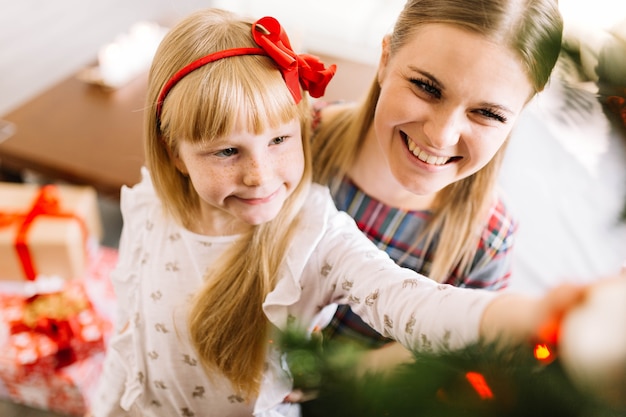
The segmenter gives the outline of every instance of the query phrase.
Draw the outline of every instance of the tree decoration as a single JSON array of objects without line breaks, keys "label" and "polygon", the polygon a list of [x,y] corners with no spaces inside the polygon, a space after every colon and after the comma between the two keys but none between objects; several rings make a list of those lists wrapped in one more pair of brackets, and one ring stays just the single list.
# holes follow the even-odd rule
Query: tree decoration
[{"label": "tree decoration", "polygon": [[626,276],[625,278],[608,282],[593,288],[583,303],[565,317],[561,326],[559,340],[559,356],[565,371],[576,386],[599,399],[626,409]]},{"label": "tree decoration", "polygon": [[303,417],[343,417],[348,416],[371,417],[402,417],[417,416],[440,417],[611,417],[626,416],[626,406],[623,410],[600,400],[573,383],[549,347],[545,345],[503,349],[490,344],[475,344],[463,349],[438,353],[430,352],[415,353],[415,360],[388,373],[364,373],[358,369],[363,351],[359,346],[329,342],[321,343],[319,339],[309,339],[297,331],[289,331],[282,338],[287,362],[293,375],[295,388],[315,395],[315,399],[302,403]]}]

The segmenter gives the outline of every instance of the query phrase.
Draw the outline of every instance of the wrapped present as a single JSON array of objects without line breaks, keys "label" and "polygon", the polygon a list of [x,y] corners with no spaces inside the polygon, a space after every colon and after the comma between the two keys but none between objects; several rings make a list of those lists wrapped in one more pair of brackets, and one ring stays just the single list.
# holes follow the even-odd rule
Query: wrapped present
[{"label": "wrapped present", "polygon": [[4,386],[0,393],[0,397],[13,402],[69,416],[83,416],[88,412],[91,399],[95,390],[101,372],[104,359],[104,353],[98,353],[46,374],[31,374],[28,378],[18,381],[12,380],[1,382]]},{"label": "wrapped present", "polygon": [[0,377],[5,381],[21,381],[33,374],[47,374],[74,362],[103,351],[105,347],[105,334],[111,329],[111,323],[96,313],[81,281],[64,282],[63,290],[45,294],[38,294],[28,297],[17,295],[0,294],[0,314],[2,329],[0,333]]},{"label": "wrapped present", "polygon": [[0,280],[33,280],[40,276],[59,276],[65,279],[71,279],[83,276],[88,263],[89,249],[101,240],[102,228],[96,193],[92,187],[68,185],[51,185],[21,184],[0,182]]},{"label": "wrapped present", "polygon": [[[21,332],[11,335],[10,349],[6,349],[0,341],[0,398],[13,402],[70,416],[83,416],[89,409],[89,404],[101,373],[104,356],[102,348],[112,333],[116,302],[109,275],[118,262],[118,250],[101,246],[91,253],[85,275],[77,280],[67,281],[57,277],[45,277],[30,281],[0,281],[0,306],[10,306],[9,310],[0,307],[0,315],[12,319],[0,320],[6,330],[23,328],[27,322],[31,326],[38,321],[36,311],[53,311],[61,306],[68,311],[78,311],[85,303],[85,294],[88,300],[87,310],[95,312],[95,317],[104,321],[100,329],[105,343],[91,344],[92,350],[83,349],[81,353],[60,355],[56,345],[46,334],[35,332]],[[25,301],[42,299],[47,294],[56,294],[65,291],[67,296],[68,288],[69,294],[74,301],[65,306],[57,296],[43,305],[33,306],[26,315],[22,308]],[[94,336],[89,330],[91,326],[85,326],[86,333],[78,341],[83,343]],[[53,312],[50,316],[60,318],[59,314]],[[79,352],[81,347],[73,344]]]},{"label": "wrapped present", "polygon": [[[113,286],[111,280],[110,275],[117,265],[119,253],[117,249],[100,246],[90,259],[90,262],[85,275],[82,281],[88,296],[96,312],[102,317],[111,323],[115,323],[117,304]],[[112,332],[109,331],[105,333],[105,343]]]}]

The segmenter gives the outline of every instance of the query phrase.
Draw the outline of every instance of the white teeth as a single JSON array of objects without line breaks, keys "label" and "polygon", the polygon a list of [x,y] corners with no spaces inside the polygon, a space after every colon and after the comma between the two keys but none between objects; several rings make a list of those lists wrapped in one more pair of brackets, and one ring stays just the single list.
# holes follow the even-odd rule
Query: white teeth
[{"label": "white teeth", "polygon": [[406,139],[407,145],[409,149],[417,158],[426,163],[433,165],[442,165],[449,161],[449,157],[440,157],[428,154],[424,151],[419,148],[414,142],[407,137]]}]

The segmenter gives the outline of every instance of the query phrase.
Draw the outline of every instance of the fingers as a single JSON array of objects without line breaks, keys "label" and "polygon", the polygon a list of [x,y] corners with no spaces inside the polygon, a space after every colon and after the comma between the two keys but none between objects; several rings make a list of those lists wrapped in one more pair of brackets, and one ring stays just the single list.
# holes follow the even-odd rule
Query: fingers
[{"label": "fingers", "polygon": [[290,393],[284,398],[284,402],[293,403],[299,403],[315,399],[318,395],[318,391],[304,391],[297,389]]}]

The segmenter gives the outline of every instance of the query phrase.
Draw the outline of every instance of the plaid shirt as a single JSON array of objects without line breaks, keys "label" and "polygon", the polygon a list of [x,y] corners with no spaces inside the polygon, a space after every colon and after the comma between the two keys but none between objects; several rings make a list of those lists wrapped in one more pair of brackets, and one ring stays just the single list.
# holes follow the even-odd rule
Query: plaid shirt
[{"label": "plaid shirt", "polygon": [[[431,215],[430,211],[408,211],[388,206],[368,196],[359,189],[348,179],[344,178],[337,187],[331,187],[334,200],[338,209],[346,212],[354,218],[359,228],[381,249],[387,252],[391,258],[397,261],[403,257],[399,264],[428,276],[433,255],[432,247],[427,250],[421,244],[411,249],[415,238],[421,233]],[[500,290],[506,287],[511,274],[511,250],[517,225],[507,211],[502,201],[498,200],[491,210],[488,226],[482,233],[478,249],[469,273],[464,274],[456,268],[445,283],[460,287]],[[364,323],[348,306],[340,305],[335,315],[324,332],[325,338],[346,338],[353,341],[359,341],[369,346],[380,346],[389,341]],[[437,237],[435,237],[433,247],[436,245]]]}]

